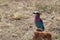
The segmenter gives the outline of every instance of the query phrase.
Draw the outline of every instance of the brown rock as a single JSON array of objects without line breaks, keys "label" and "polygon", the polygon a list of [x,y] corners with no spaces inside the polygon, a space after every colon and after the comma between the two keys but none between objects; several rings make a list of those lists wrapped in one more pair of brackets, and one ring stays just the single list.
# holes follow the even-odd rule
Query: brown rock
[{"label": "brown rock", "polygon": [[34,31],[34,35],[33,40],[52,40],[52,37],[50,33],[46,32],[42,32],[36,31],[35,33]]}]

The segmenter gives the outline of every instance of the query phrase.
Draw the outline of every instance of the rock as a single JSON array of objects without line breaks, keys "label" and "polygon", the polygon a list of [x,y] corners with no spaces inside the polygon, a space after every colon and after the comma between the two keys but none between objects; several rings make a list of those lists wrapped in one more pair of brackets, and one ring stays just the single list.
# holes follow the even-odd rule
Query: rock
[{"label": "rock", "polygon": [[33,40],[47,40],[45,39],[49,40],[52,40],[51,35],[50,33],[46,32],[41,32],[38,31],[34,32],[34,35]]}]

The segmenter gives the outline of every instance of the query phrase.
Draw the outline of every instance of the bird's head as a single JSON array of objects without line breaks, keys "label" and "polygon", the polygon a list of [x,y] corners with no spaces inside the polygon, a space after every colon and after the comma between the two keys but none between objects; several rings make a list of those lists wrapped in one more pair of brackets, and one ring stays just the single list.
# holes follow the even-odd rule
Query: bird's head
[{"label": "bird's head", "polygon": [[33,14],[37,14],[41,15],[42,13],[39,11],[34,11]]}]

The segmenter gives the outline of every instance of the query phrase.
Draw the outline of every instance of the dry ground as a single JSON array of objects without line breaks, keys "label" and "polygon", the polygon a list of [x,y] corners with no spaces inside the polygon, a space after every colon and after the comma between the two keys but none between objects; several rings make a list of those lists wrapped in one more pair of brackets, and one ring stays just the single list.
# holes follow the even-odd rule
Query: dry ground
[{"label": "dry ground", "polygon": [[53,33],[52,34],[53,38],[51,39],[56,40],[60,40],[60,0],[0,0],[0,40],[32,40],[33,34],[33,33],[36,28],[34,24],[34,15],[31,13],[35,10],[38,10],[42,12],[41,18],[43,19],[45,28],[45,31]]}]

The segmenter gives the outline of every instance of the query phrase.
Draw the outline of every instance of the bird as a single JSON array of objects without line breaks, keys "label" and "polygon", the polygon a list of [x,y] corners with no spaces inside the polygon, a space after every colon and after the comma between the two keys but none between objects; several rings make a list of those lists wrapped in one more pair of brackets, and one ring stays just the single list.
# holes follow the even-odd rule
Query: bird
[{"label": "bird", "polygon": [[43,21],[40,16],[42,13],[39,11],[35,11],[32,13],[36,15],[35,16],[34,21],[37,28],[37,31],[44,31],[45,27],[44,29],[44,25]]}]

